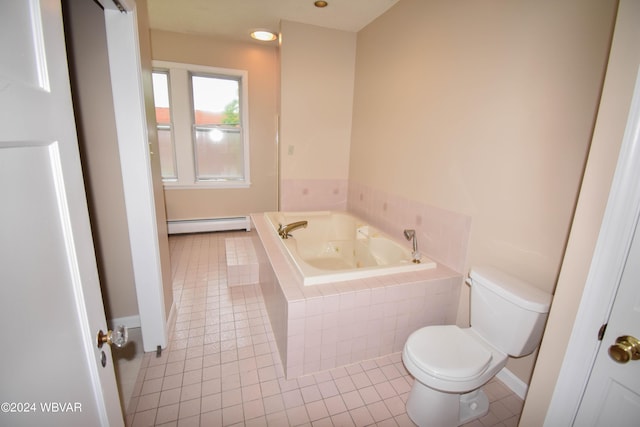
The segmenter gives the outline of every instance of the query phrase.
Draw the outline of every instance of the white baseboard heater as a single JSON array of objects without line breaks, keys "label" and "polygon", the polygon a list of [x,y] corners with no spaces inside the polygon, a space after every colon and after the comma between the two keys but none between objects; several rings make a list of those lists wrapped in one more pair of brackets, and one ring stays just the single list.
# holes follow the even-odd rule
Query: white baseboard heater
[{"label": "white baseboard heater", "polygon": [[221,231],[242,230],[251,231],[251,226],[249,216],[243,216],[241,217],[213,218],[211,219],[184,220],[173,220],[167,222],[169,234],[178,234],[204,232]]}]

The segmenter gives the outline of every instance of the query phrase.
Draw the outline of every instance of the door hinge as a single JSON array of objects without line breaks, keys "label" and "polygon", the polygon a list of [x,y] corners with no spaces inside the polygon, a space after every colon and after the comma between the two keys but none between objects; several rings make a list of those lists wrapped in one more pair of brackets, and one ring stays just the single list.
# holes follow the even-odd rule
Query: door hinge
[{"label": "door hinge", "polygon": [[608,324],[604,323],[600,328],[598,332],[598,340],[601,341],[602,341],[603,338]]}]

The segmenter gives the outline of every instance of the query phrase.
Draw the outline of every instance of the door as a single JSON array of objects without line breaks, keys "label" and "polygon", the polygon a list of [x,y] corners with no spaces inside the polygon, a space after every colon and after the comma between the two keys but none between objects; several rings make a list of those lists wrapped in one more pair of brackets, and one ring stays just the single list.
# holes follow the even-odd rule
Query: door
[{"label": "door", "polygon": [[[611,425],[616,427],[637,426],[640,419],[640,359],[623,362],[615,361],[612,355],[619,357],[624,353],[620,353],[621,348],[611,349],[618,337],[627,336],[640,337],[640,236],[636,222],[636,228],[629,253],[622,274],[619,287],[606,330],[596,357],[592,372],[574,424],[578,426],[598,426]],[[640,344],[636,350],[640,353]]]},{"label": "door", "polygon": [[0,21],[0,203],[0,317],[2,356],[0,367],[0,425],[119,426],[123,423],[109,345],[97,349],[96,336],[106,325],[89,223],[70,93],[60,2],[56,0],[4,1]]},{"label": "door", "polygon": [[[154,196],[154,185],[152,177],[151,163],[156,162],[159,167],[159,159],[153,159],[147,131],[147,118],[145,114],[136,8],[132,7],[127,13],[121,13],[115,6],[113,1],[100,0],[104,7],[110,73],[111,79],[125,203],[138,305],[144,348],[146,352],[155,352],[158,346],[165,348],[168,342],[168,336],[163,277],[170,279],[168,242],[166,231],[166,221],[156,214],[163,209],[160,175],[156,175],[158,191]],[[171,301],[167,301],[167,309],[170,313]],[[166,296],[172,298],[169,290]]]},{"label": "door", "polygon": [[[633,0],[620,0],[598,115],[594,131],[594,143],[589,156],[600,156],[609,139],[619,138],[620,126],[625,127],[605,210],[592,258],[582,260],[588,268],[586,280],[559,374],[545,418],[544,427],[569,426],[582,427],[581,422],[590,417],[584,425],[606,425],[617,426],[616,420],[623,417],[622,412],[633,405],[624,399],[619,400],[620,409],[615,411],[618,415],[596,415],[595,411],[610,411],[614,399],[612,393],[625,387],[625,382],[616,377],[620,367],[630,379],[637,361],[630,362],[619,367],[608,359],[607,352],[618,336],[637,333],[638,324],[624,328],[617,324],[615,312],[621,309],[617,301],[628,297],[621,280],[628,273],[626,267],[638,262],[637,255],[630,257],[630,247],[637,244],[638,237],[636,229],[640,215],[640,121],[640,28],[640,2]],[[588,168],[581,192],[585,192],[585,203],[579,202],[574,225],[580,222],[579,229],[585,229],[585,225],[594,223],[598,217],[598,206],[610,168],[605,161],[595,160],[593,167]],[[527,412],[529,422],[540,417],[531,415],[540,410],[532,402],[542,403],[540,392],[525,405],[523,415]],[[578,278],[581,272],[573,266],[567,277]],[[547,349],[545,358],[552,361],[554,348],[551,344]],[[605,336],[597,340],[602,325],[609,323]],[[611,372],[612,378],[603,380],[602,370]],[[601,392],[595,399],[608,399],[606,405],[601,401],[594,402],[594,393]],[[570,239],[568,248],[583,239]],[[568,250],[566,257],[575,257],[576,252]],[[555,319],[568,319],[571,309],[568,316],[561,315]],[[616,143],[612,141],[610,149],[615,150]],[[631,388],[629,397],[638,392]]]}]

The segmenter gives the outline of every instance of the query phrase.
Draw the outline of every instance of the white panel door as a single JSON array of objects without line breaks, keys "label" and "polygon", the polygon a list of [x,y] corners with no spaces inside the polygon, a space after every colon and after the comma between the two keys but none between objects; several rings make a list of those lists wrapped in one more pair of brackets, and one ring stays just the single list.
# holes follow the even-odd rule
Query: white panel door
[{"label": "white panel door", "polygon": [[3,1],[0,16],[0,337],[1,352],[0,375],[0,425],[23,426],[45,425],[52,426],[113,426],[124,425],[109,346],[98,349],[95,342],[98,330],[105,330],[106,324],[87,209],[70,92],[60,0],[23,0],[19,1]]},{"label": "white panel door", "polygon": [[[605,332],[596,351],[592,368],[573,425],[578,426],[601,426],[628,427],[640,425],[640,340],[640,307],[640,231],[638,227],[640,212],[639,172],[640,152],[640,73],[639,69],[617,168],[597,249],[599,261],[594,263],[596,271],[611,272],[594,276],[600,279],[593,284],[602,290],[611,289],[610,299],[603,298],[597,303],[603,307],[611,307]],[[636,347],[616,345],[618,337],[632,336],[628,341],[636,341]],[[587,357],[587,354],[572,354],[574,358]]]},{"label": "white panel door", "polygon": [[637,226],[628,257],[622,275],[620,284],[605,333],[583,398],[574,425],[579,426],[597,426],[634,427],[640,425],[640,360],[630,360],[624,364],[614,360],[609,353],[609,349],[620,336],[630,335],[640,339],[640,235]]}]

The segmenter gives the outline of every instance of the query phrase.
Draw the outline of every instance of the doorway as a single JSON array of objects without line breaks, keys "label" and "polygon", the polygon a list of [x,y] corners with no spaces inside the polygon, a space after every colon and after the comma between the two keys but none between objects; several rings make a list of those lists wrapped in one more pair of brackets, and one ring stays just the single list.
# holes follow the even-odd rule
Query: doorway
[{"label": "doorway", "polygon": [[[148,182],[150,165],[147,135],[139,130],[147,128],[142,110],[142,91],[130,90],[130,84],[140,84],[140,70],[127,73],[124,85],[121,78],[123,67],[134,65],[139,68],[135,10],[121,14],[110,0],[100,3],[81,0],[62,0],[63,16],[76,123],[102,293],[107,318],[112,328],[121,323],[129,328],[132,341],[125,349],[114,353],[114,362],[126,362],[125,377],[118,375],[119,389],[124,407],[128,401],[143,352],[165,347],[167,341],[165,305],[161,270],[169,268],[168,258],[164,265],[160,264],[161,231],[156,228],[159,221],[164,226],[164,217],[158,218],[154,209],[153,193]],[[129,93],[131,108],[138,108],[137,115],[123,110],[118,103],[122,92]],[[133,127],[121,118],[123,114],[135,122]],[[123,145],[136,153],[123,151]],[[166,225],[164,237],[166,245]],[[172,297],[167,302],[170,306]]]}]

